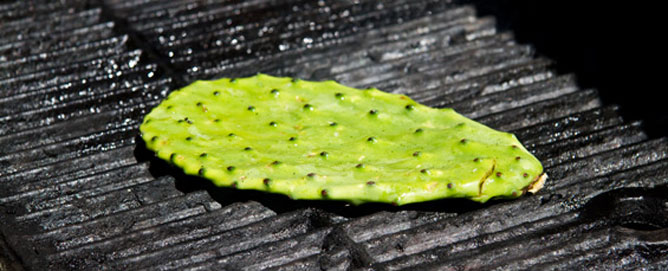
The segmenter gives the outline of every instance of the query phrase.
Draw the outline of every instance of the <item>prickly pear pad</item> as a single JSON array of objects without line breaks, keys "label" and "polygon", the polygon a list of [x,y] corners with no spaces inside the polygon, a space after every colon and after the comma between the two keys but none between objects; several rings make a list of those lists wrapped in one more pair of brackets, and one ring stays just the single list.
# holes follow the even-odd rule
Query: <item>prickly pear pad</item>
[{"label": "prickly pear pad", "polygon": [[146,116],[140,130],[147,147],[155,152],[159,158],[166,160],[183,169],[187,174],[198,175],[213,181],[216,185],[244,189],[252,189],[284,194],[294,199],[323,199],[346,200],[357,204],[365,202],[384,202],[398,205],[444,198],[468,198],[482,203],[494,197],[512,198],[520,196],[544,178],[542,165],[512,134],[496,131],[462,116],[448,108],[436,109],[419,104],[404,95],[390,94],[374,89],[361,90],[344,86],[333,81],[313,82],[260,74],[254,77],[208,81],[199,81],[172,93]]}]

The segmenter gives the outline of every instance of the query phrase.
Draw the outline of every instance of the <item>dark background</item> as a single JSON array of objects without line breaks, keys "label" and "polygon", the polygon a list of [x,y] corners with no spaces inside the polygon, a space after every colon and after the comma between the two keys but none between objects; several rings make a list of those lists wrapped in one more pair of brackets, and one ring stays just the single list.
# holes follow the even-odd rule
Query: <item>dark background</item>
[{"label": "dark background", "polygon": [[666,105],[668,99],[664,98],[666,75],[666,48],[663,39],[666,34],[665,21],[668,15],[659,5],[659,1],[654,4],[649,4],[645,1],[612,3],[617,1],[519,0],[479,0],[474,2],[480,16],[491,15],[497,18],[499,30],[514,31],[517,40],[521,43],[534,45],[538,55],[547,57],[556,61],[556,67],[559,73],[575,73],[581,87],[598,89],[604,104],[620,104],[623,117],[627,120],[643,120],[645,130],[651,138],[668,136],[668,111]]}]

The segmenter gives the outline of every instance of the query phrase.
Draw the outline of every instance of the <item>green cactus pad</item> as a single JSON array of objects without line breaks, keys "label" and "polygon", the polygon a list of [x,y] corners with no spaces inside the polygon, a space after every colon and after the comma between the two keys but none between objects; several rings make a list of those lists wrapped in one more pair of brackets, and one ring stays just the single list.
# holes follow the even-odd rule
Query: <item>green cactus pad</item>
[{"label": "green cactus pad", "polygon": [[524,148],[514,135],[494,130],[464,117],[449,108],[435,109],[417,103],[404,95],[391,94],[374,89],[361,90],[344,86],[333,81],[313,82],[260,74],[254,77],[208,81],[199,81],[172,93],[146,116],[140,129],[147,148],[153,150],[159,158],[169,161],[189,174],[202,176],[219,186],[259,190],[284,194],[294,199],[321,199],[346,200],[357,204],[365,202],[382,202],[400,205],[444,198],[466,198],[483,203],[493,197],[512,198],[539,188],[544,180],[543,168],[539,161]]}]

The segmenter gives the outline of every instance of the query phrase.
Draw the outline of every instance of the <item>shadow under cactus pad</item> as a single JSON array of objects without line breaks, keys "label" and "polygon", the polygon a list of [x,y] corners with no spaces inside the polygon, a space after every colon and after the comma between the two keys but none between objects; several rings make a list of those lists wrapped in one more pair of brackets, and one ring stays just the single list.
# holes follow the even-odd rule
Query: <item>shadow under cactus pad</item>
[{"label": "shadow under cactus pad", "polygon": [[514,135],[497,131],[466,118],[449,108],[435,109],[417,103],[405,95],[389,94],[376,89],[359,90],[341,85],[333,81],[315,82],[259,74],[254,77],[196,82],[172,93],[146,116],[140,129],[147,148],[156,152],[157,156],[183,169],[186,174],[198,175],[211,180],[217,185],[243,189],[252,189],[285,194],[294,199],[323,199],[346,200],[354,203],[383,202],[399,205],[443,198],[468,198],[482,203],[494,197],[512,198],[522,195],[539,180],[543,181],[543,168],[539,161],[524,148]]}]

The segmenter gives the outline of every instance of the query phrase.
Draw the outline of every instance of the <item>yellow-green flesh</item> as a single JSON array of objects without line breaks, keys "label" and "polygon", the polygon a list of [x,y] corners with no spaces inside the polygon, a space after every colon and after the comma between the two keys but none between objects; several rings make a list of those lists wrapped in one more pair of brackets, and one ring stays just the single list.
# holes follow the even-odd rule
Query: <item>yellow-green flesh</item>
[{"label": "yellow-green flesh", "polygon": [[376,89],[360,90],[341,85],[333,81],[313,82],[261,75],[246,78],[199,81],[172,93],[146,116],[140,130],[148,148],[156,152],[158,157],[171,162],[191,175],[199,175],[212,181],[218,186],[252,189],[284,194],[294,199],[325,199],[346,200],[354,203],[383,202],[400,205],[444,198],[468,198],[482,203],[493,197],[518,197],[544,171],[539,161],[524,148],[514,135],[494,130],[464,117],[448,108],[434,109],[417,103],[406,96],[386,93]]}]

